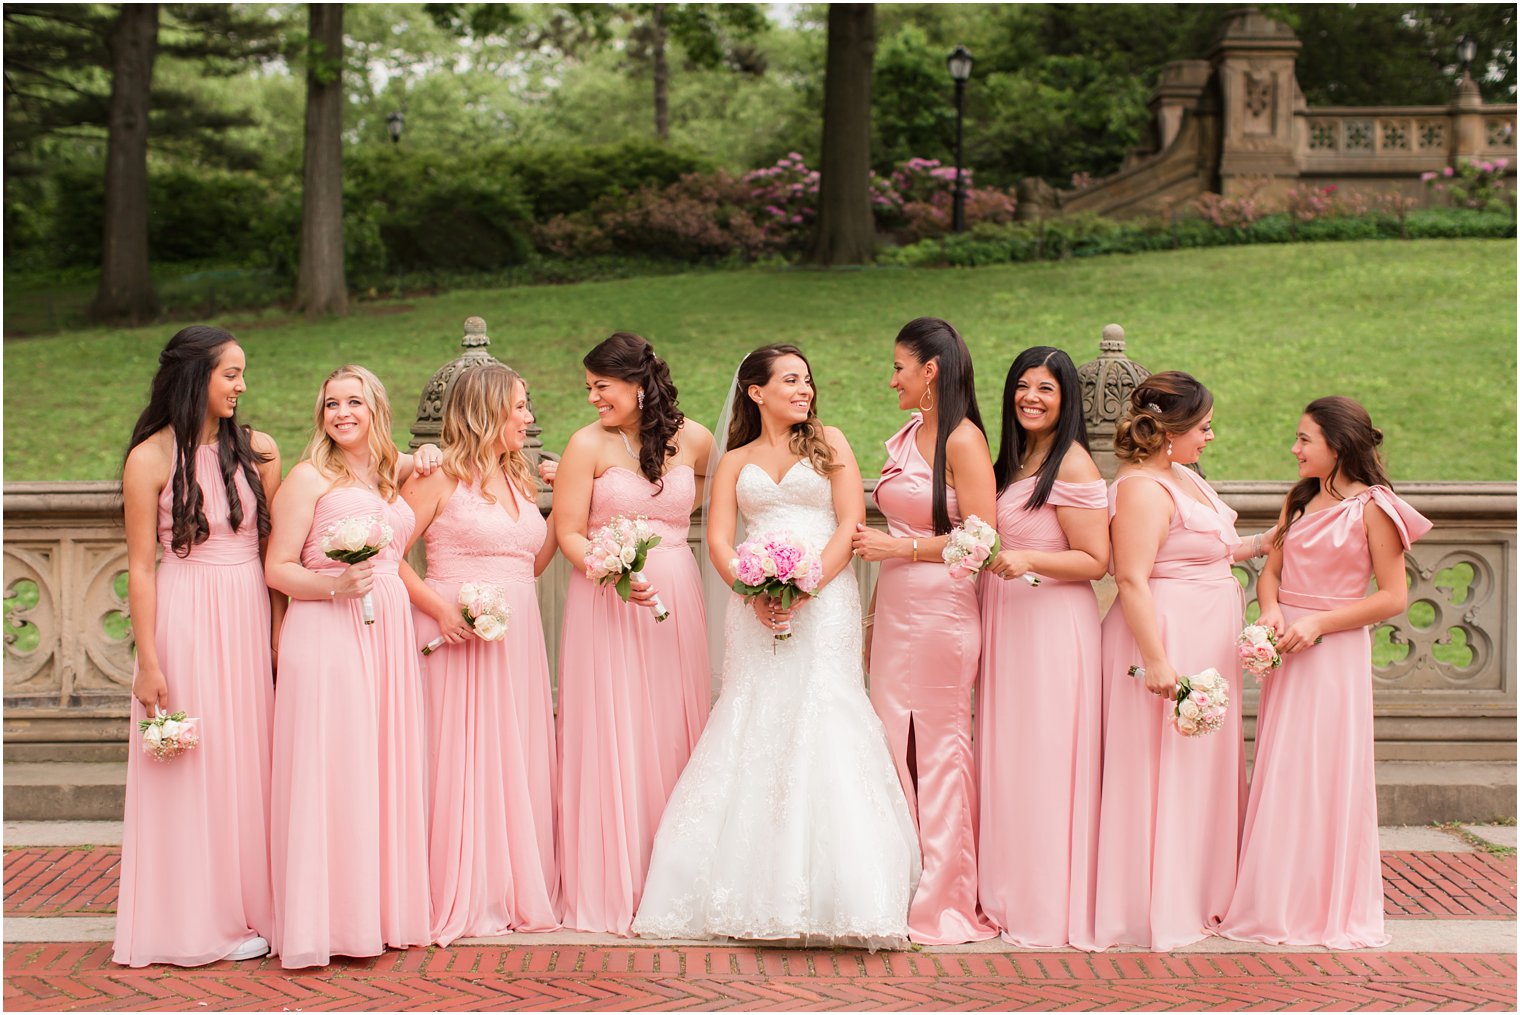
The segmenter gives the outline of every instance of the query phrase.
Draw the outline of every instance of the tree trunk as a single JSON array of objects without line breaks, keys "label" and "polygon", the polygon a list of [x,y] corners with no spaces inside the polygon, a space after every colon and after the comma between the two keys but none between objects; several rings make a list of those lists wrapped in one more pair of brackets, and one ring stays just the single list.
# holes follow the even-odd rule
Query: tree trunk
[{"label": "tree trunk", "polygon": [[874,49],[874,4],[840,4],[829,5],[818,229],[809,260],[821,266],[867,263],[874,255],[875,233],[870,197],[871,84]]},{"label": "tree trunk", "polygon": [[667,36],[664,24],[664,4],[656,3],[651,6],[652,48],[652,73],[654,89],[655,136],[661,141],[667,141],[669,136],[668,109],[668,68],[666,48]]},{"label": "tree trunk", "polygon": [[124,4],[108,41],[112,70],[112,86],[109,116],[101,277],[93,308],[94,318],[111,323],[142,324],[156,317],[158,306],[149,270],[147,146],[149,125],[149,100],[158,33],[158,8],[156,4]]},{"label": "tree trunk", "polygon": [[342,184],[342,158],[343,90],[342,85],[343,35],[343,4],[308,4],[310,45],[308,57],[301,240],[295,307],[309,319],[346,314],[347,304],[344,258]]}]

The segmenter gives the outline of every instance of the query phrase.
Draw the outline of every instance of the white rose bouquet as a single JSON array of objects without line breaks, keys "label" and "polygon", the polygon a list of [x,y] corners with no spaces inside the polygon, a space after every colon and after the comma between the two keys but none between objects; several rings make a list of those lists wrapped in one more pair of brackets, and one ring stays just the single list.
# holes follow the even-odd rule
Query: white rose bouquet
[{"label": "white rose bouquet", "polygon": [[[661,543],[661,537],[655,533],[644,517],[618,515],[592,533],[584,557],[587,577],[600,584],[613,584],[618,595],[625,603],[630,598],[632,581],[647,582],[643,571],[649,550]],[[655,620],[661,622],[669,618],[670,612],[656,596],[654,600]]]},{"label": "white rose bouquet", "polygon": [[[965,578],[982,571],[990,561],[998,555],[1001,550],[1000,535],[994,526],[973,515],[968,515],[961,524],[952,528],[942,554],[942,560],[948,567],[951,578]],[[1037,587],[1041,580],[1039,576],[1027,572],[1019,577],[1032,587]]]},{"label": "white rose bouquet", "polygon": [[[463,618],[480,639],[489,642],[501,640],[507,632],[511,611],[503,592],[497,585],[466,583],[460,586],[457,600]],[[446,639],[441,635],[428,642],[421,650],[422,654],[429,655],[446,643]]]},{"label": "white rose bouquet", "polygon": [[[1191,677],[1183,676],[1178,680],[1171,722],[1178,733],[1184,736],[1204,735],[1221,728],[1229,707],[1228,682],[1216,669],[1210,667]],[[1130,676],[1143,680],[1145,673],[1144,667],[1131,666],[1128,671]]]},{"label": "white rose bouquet", "polygon": [[[352,565],[370,559],[387,546],[393,537],[393,529],[377,516],[357,516],[340,519],[328,528],[322,536],[321,547],[328,558]],[[364,623],[373,625],[375,618],[371,593],[365,593],[361,599],[361,609]]]},{"label": "white rose bouquet", "polygon": [[184,710],[167,713],[156,707],[154,716],[140,721],[138,725],[142,738],[142,749],[157,761],[166,761],[192,750],[200,744],[199,732],[195,725],[198,720],[188,717]]}]

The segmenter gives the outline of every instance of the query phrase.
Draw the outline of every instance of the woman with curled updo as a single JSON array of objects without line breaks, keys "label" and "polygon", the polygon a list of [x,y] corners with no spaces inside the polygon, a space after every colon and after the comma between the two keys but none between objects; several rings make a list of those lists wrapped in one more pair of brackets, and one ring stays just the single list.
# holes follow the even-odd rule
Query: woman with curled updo
[{"label": "woman with curled updo", "polygon": [[[561,550],[573,569],[566,600],[559,670],[560,846],[564,925],[577,930],[630,935],[662,810],[702,731],[708,714],[710,677],[707,635],[699,571],[687,543],[690,515],[700,493],[712,447],[711,433],[681,413],[668,368],[643,337],[619,331],[596,346],[583,359],[588,400],[599,418],[571,436],[554,476],[556,533]],[[594,584],[584,574],[589,535],[616,515],[645,516],[662,541],[649,552],[644,572],[649,581],[633,583],[629,602],[622,601],[612,586]],[[655,617],[656,596],[671,615],[661,623]]]},{"label": "woman with curled updo", "polygon": [[[1164,952],[1200,939],[1228,906],[1235,878],[1238,840],[1246,798],[1236,639],[1242,629],[1243,597],[1230,565],[1261,552],[1262,534],[1243,542],[1234,529],[1236,515],[1191,466],[1213,439],[1213,395],[1188,373],[1169,371],[1150,376],[1137,387],[1115,437],[1115,452],[1122,464],[1109,490],[1110,531],[1118,600],[1103,621],[1104,741],[1093,938],[1098,949],[1122,943]],[[1213,667],[1230,682],[1232,701],[1222,728],[1203,736],[1183,736],[1170,727],[1178,679]]]}]

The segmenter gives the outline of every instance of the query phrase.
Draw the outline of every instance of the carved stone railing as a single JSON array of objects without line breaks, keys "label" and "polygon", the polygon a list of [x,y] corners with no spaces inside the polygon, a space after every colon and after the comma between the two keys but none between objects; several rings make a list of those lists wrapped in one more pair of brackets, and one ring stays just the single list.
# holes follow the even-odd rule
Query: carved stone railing
[{"label": "carved stone railing", "polygon": [[[1515,105],[1492,105],[1470,111],[1451,106],[1389,107],[1322,107],[1299,110],[1298,165],[1303,175],[1355,174],[1364,172],[1415,173],[1441,169],[1459,159],[1514,159],[1517,150],[1514,137]],[[1463,131],[1467,117],[1475,120],[1472,130]]]},{"label": "carved stone railing", "polygon": [[[1516,704],[1516,486],[1512,483],[1404,483],[1399,492],[1436,525],[1406,556],[1411,611],[1377,629],[1375,712],[1380,760],[1513,760]],[[120,741],[126,737],[132,646],[125,594],[126,561],[120,502],[111,483],[10,483],[4,489],[5,737],[25,741]],[[1281,483],[1221,482],[1217,489],[1240,514],[1241,531],[1260,531],[1274,519],[1287,487]],[[546,640],[552,664],[558,656],[568,564],[558,556],[538,585]],[[868,597],[874,584],[875,566],[856,562],[855,577]],[[1255,710],[1256,688],[1247,680],[1242,698],[1250,733]],[[1240,567],[1248,601],[1254,599],[1255,569]],[[703,552],[695,518],[690,540],[694,552]]]}]

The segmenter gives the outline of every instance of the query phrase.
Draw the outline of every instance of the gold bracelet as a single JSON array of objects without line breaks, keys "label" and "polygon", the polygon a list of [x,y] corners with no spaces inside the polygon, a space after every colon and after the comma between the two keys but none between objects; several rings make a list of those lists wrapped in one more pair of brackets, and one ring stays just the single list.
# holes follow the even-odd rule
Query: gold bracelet
[{"label": "gold bracelet", "polygon": [[912,562],[918,562],[918,539],[914,538],[912,541]]}]

